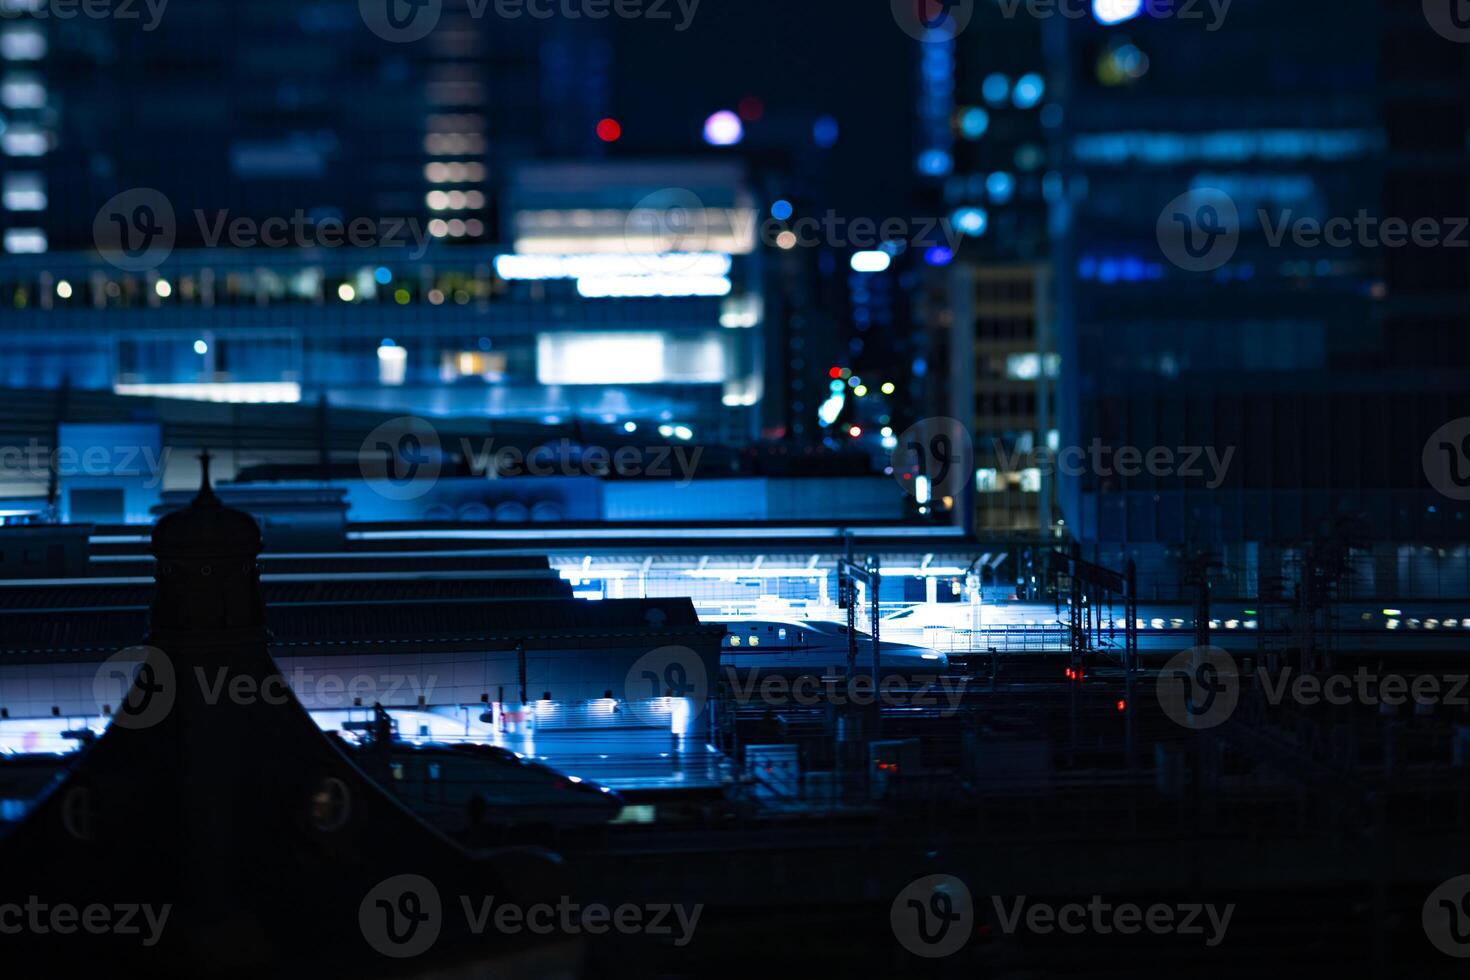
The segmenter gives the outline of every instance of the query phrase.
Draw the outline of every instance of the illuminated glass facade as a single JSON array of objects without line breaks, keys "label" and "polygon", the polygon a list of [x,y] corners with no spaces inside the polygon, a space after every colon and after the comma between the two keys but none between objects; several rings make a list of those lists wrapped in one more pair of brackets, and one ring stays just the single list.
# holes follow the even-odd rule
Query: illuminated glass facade
[{"label": "illuminated glass facade", "polygon": [[[1427,31],[1416,6],[1402,16],[1380,5],[1350,5],[1329,17],[1308,6],[1239,0],[1216,32],[1203,23],[1138,16],[1115,26],[1059,18],[1048,24],[1053,80],[1061,110],[1051,137],[1066,183],[1052,211],[1058,266],[1063,446],[1214,449],[1234,456],[1217,481],[1211,471],[1121,474],[1116,466],[1087,465],[1061,479],[1061,501],[1070,531],[1114,556],[1151,554],[1168,563],[1192,548],[1210,548],[1236,566],[1272,574],[1269,549],[1291,547],[1346,522],[1375,545],[1376,586],[1391,588],[1414,577],[1393,549],[1464,537],[1466,510],[1429,490],[1420,461],[1424,438],[1448,420],[1465,414],[1470,349],[1462,340],[1468,276],[1463,252],[1439,248],[1383,248],[1355,237],[1341,248],[1278,234],[1282,220],[1375,217],[1437,218],[1464,213],[1467,196],[1464,90],[1434,80],[1465,75],[1465,50]],[[1239,212],[1238,226],[1217,225],[1232,252],[1208,269],[1190,265],[1213,239],[1190,239],[1199,250],[1170,258],[1161,233],[1173,198],[1206,189],[1225,194]],[[1201,234],[1218,214],[1187,212]],[[1204,34],[1176,44],[1182,30]]]}]

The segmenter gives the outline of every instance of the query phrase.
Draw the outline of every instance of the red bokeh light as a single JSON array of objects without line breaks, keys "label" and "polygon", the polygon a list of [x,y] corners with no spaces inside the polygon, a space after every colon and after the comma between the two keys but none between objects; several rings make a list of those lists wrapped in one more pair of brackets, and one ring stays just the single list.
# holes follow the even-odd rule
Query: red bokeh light
[{"label": "red bokeh light", "polygon": [[754,122],[759,120],[763,117],[765,109],[762,100],[753,96],[748,96],[741,99],[737,107],[738,114],[745,122]]},{"label": "red bokeh light", "polygon": [[597,136],[604,142],[612,143],[618,140],[622,134],[622,127],[617,120],[610,118],[605,118],[598,123],[596,129]]}]

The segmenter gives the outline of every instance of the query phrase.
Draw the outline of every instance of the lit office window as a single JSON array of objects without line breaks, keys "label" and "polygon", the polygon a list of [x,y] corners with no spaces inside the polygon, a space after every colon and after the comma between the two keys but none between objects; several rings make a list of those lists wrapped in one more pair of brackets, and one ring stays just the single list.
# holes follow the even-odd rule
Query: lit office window
[{"label": "lit office window", "polygon": [[10,24],[0,28],[0,59],[15,62],[40,60],[47,52],[47,42],[44,34],[36,25],[26,24]]},{"label": "lit office window", "polygon": [[11,173],[4,176],[0,191],[0,202],[7,211],[37,211],[45,209],[48,202],[43,175],[34,173]]},{"label": "lit office window", "polygon": [[45,107],[47,99],[47,91],[39,77],[30,73],[6,73],[0,84],[0,104],[10,109],[40,109]]},{"label": "lit office window", "polygon": [[21,124],[15,124],[0,137],[0,149],[8,156],[17,157],[40,156],[47,152],[47,140],[44,133],[32,126]]},{"label": "lit office window", "polygon": [[5,230],[3,241],[5,252],[15,254],[32,254],[43,253],[47,251],[47,239],[45,234],[41,229],[29,228],[13,228]]}]

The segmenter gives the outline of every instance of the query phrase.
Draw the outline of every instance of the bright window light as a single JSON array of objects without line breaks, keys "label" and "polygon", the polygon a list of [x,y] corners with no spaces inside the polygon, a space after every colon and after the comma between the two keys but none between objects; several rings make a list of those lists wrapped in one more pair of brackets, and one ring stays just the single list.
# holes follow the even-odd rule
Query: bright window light
[{"label": "bright window light", "polygon": [[862,251],[854,254],[851,259],[851,268],[855,271],[863,273],[877,273],[885,271],[891,263],[891,257],[884,251]]}]

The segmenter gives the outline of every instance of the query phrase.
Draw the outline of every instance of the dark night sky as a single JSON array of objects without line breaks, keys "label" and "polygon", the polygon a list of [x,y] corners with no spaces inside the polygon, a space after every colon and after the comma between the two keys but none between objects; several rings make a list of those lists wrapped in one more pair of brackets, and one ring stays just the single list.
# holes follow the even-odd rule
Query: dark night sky
[{"label": "dark night sky", "polygon": [[679,153],[699,144],[702,121],[717,108],[733,108],[744,95],[763,99],[767,115],[748,134],[746,149],[811,147],[811,124],[820,115],[831,114],[839,120],[842,138],[829,154],[824,183],[833,196],[819,203],[846,216],[904,213],[914,150],[916,44],[896,26],[886,3],[857,4],[828,0],[789,3],[776,0],[702,0],[687,31],[675,33],[673,21],[619,21],[613,109],[625,128],[624,145],[629,152],[666,150]]}]

